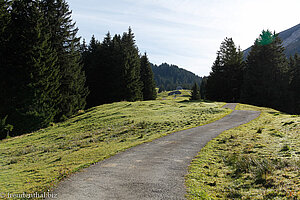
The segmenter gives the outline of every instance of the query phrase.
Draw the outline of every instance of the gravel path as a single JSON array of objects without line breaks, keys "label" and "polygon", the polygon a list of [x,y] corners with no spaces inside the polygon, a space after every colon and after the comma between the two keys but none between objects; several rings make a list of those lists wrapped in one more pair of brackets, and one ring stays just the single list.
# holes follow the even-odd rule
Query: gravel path
[{"label": "gravel path", "polygon": [[[192,160],[206,143],[222,132],[248,122],[258,117],[260,113],[255,111],[246,111],[234,110],[231,114],[215,122],[202,126],[174,133],[147,143],[134,147],[114,156],[71,176],[71,177],[60,183],[53,193],[58,194],[58,199],[65,200],[85,200],[89,199],[98,200],[110,200],[114,199],[127,200],[141,200],[184,199],[186,193],[184,177],[187,173],[188,167]],[[227,106],[234,109],[236,104],[228,104]]]}]

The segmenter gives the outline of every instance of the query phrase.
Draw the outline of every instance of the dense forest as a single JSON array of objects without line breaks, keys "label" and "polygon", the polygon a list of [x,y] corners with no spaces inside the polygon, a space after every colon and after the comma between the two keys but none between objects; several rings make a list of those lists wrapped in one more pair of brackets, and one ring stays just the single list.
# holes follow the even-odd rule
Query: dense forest
[{"label": "dense forest", "polygon": [[118,101],[123,101],[152,100],[156,98],[156,94],[155,83],[153,77],[153,73],[146,53],[141,56],[135,43],[134,36],[130,27],[128,32],[124,32],[122,36],[117,34],[112,37],[109,32],[101,43],[93,36],[90,41],[90,45],[82,44],[81,50],[83,59],[84,67],[87,77],[87,85],[90,91],[90,95],[87,98],[87,107],[91,107],[106,103],[110,103]]},{"label": "dense forest", "polygon": [[1,125],[2,138],[6,136],[3,132],[10,131],[7,128],[10,123],[14,128],[12,134],[16,135],[48,126],[50,122],[63,120],[71,116],[86,105],[85,100],[88,93],[88,89],[85,85],[85,75],[82,69],[81,58],[79,50],[80,46],[79,37],[76,36],[78,30],[75,26],[71,19],[71,12],[67,3],[61,0],[42,0],[38,1],[28,0],[19,0],[13,1],[1,0],[0,33],[0,101]]},{"label": "dense forest", "polygon": [[77,35],[78,29],[72,21],[69,6],[65,0],[0,0],[0,121],[0,139],[10,136],[15,136],[49,126],[53,122],[65,120],[84,108],[111,102],[126,100],[131,101],[156,99],[156,91],[151,66],[146,54],[140,55],[134,39],[134,35],[130,29],[121,36],[116,34],[112,39],[108,33],[101,44],[93,37],[89,45],[80,44],[80,39]]},{"label": "dense forest", "polygon": [[285,49],[278,35],[267,30],[262,32],[253,45],[245,61],[243,61],[243,54],[240,49],[235,46],[232,38],[225,38],[221,45],[209,76],[204,78],[201,90],[204,98],[217,101],[240,102],[260,106],[271,107],[282,111],[300,114],[300,57],[296,54],[287,59],[284,53]]},{"label": "dense forest", "polygon": [[160,91],[165,91],[175,90],[176,88],[181,86],[184,89],[191,89],[193,85],[195,82],[199,85],[201,84],[202,78],[198,76],[191,72],[181,68],[175,65],[170,65],[166,63],[164,63],[158,66],[152,64],[152,68],[154,75],[154,77],[156,84]]}]

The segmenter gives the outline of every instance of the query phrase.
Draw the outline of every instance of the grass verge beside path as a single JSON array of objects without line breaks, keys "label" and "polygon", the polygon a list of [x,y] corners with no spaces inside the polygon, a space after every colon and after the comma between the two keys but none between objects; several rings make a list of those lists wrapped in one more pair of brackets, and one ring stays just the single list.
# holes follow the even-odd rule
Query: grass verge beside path
[{"label": "grass verge beside path", "polygon": [[288,115],[272,109],[256,107],[248,105],[239,104],[236,109],[241,110],[258,110],[262,112],[260,117],[246,124],[224,132],[207,144],[193,161],[189,168],[189,173],[186,177],[186,183],[188,192],[187,199],[290,199],[300,199],[300,115]]},{"label": "grass verge beside path", "polygon": [[93,108],[80,115],[61,123],[55,124],[51,127],[32,133],[25,135],[0,141],[0,194],[14,193],[12,194],[43,192],[52,188],[62,179],[70,174],[90,165],[96,162],[100,161],[126,149],[142,143],[150,141],[173,132],[209,123],[219,119],[230,113],[230,110],[220,108],[224,103],[212,103],[181,101],[188,98],[181,97],[175,100],[169,100],[138,102],[122,102],[104,105]]}]

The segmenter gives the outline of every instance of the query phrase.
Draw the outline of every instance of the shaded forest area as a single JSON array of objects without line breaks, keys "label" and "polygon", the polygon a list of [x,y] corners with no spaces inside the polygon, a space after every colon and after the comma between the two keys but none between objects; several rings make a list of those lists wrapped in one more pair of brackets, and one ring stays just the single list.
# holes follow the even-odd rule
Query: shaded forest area
[{"label": "shaded forest area", "polygon": [[38,1],[28,0],[18,0],[14,1],[2,0],[0,2],[0,41],[0,111],[1,125],[0,130],[2,138],[6,137],[9,132],[13,129],[11,136],[17,135],[44,127],[48,126],[52,121],[61,121],[66,119],[85,107],[88,90],[85,84],[85,75],[82,69],[80,50],[80,38],[76,36],[78,30],[72,20],[68,4],[64,1],[58,0],[42,0]]},{"label": "shaded forest area", "polygon": [[254,105],[274,108],[286,112],[296,114],[300,114],[300,57],[296,54],[286,59],[284,52],[285,50],[278,35],[267,30],[262,32],[253,45],[245,61],[243,59],[243,52],[235,46],[232,38],[225,38],[221,45],[214,63],[212,67],[212,71],[208,77],[204,77],[201,89],[202,97],[210,100],[232,102],[240,102]]},{"label": "shaded forest area", "polygon": [[93,35],[88,46],[84,42],[81,48],[81,50],[85,72],[87,77],[87,85],[90,91],[90,95],[87,98],[87,107],[91,107],[106,103],[110,103],[118,101],[127,101],[150,100],[156,99],[156,92],[154,79],[149,60],[146,53],[144,55],[140,56],[138,49],[135,43],[134,36],[130,27],[128,32],[124,32],[122,36],[117,34],[113,37],[108,33],[102,42],[97,41]]},{"label": "shaded forest area", "polygon": [[0,139],[33,131],[49,126],[51,123],[65,120],[76,114],[83,109],[105,103],[125,100],[130,101],[156,99],[156,93],[155,84],[150,64],[146,54],[140,55],[134,39],[134,35],[130,29],[121,36],[116,34],[112,39],[108,33],[101,44],[93,37],[89,45],[80,44],[80,39],[77,35],[78,29],[72,21],[71,14],[68,3],[64,0],[0,0],[0,134]]}]

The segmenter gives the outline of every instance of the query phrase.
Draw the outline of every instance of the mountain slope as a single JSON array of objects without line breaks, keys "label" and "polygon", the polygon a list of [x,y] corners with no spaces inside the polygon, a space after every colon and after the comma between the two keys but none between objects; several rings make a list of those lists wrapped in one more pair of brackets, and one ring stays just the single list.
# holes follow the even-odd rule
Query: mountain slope
[{"label": "mountain slope", "polygon": [[[297,25],[279,33],[279,36],[283,43],[283,45],[285,48],[285,53],[287,57],[293,56],[296,53],[300,53],[300,24]],[[251,49],[251,47],[250,47],[245,50],[244,51],[244,58],[246,58],[249,53]]]},{"label": "mountain slope", "polygon": [[199,86],[201,84],[202,78],[198,76],[191,72],[181,68],[175,65],[170,65],[166,63],[164,63],[160,65],[159,66],[151,64],[152,70],[154,74],[154,78],[156,83],[156,86],[160,88],[162,90],[169,90],[167,91],[174,90],[180,86],[185,89],[191,89],[192,85],[196,82]]}]

